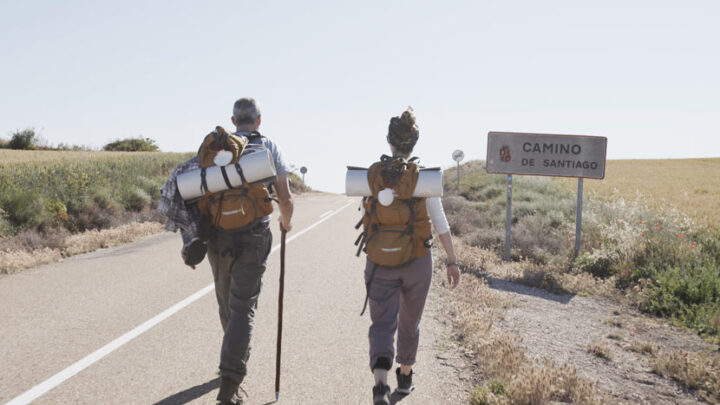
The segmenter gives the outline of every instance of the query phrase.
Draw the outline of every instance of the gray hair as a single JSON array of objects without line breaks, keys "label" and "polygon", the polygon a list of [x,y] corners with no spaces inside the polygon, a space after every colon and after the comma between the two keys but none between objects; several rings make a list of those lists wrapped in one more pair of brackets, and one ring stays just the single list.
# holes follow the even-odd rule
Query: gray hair
[{"label": "gray hair", "polygon": [[240,98],[234,103],[233,114],[234,119],[237,126],[247,125],[251,125],[256,123],[261,114],[259,107],[254,98]]}]

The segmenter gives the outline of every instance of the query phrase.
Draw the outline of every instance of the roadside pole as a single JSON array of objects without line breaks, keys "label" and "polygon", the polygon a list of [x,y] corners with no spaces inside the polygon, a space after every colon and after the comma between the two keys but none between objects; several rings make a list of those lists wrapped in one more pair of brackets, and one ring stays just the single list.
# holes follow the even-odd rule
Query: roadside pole
[{"label": "roadside pole", "polygon": [[457,165],[457,177],[456,190],[459,190],[460,178],[460,163],[464,158],[464,152],[461,150],[455,150],[452,154],[452,159],[456,161]]},{"label": "roadside pole", "polygon": [[511,233],[511,224],[512,214],[511,216],[512,208],[511,209],[512,201],[512,175],[508,174],[507,177],[507,184],[506,217],[505,250],[504,261],[510,261],[510,255]]},{"label": "roadside pole", "polygon": [[577,258],[580,250],[581,244],[582,215],[583,204],[583,177],[578,177],[577,196],[576,221],[575,248],[574,251],[574,258]]}]

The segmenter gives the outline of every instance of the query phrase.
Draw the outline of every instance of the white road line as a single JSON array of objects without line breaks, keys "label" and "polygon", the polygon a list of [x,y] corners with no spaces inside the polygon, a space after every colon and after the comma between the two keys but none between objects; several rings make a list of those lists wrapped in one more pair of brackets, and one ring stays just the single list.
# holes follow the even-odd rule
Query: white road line
[{"label": "white road line", "polygon": [[319,214],[319,218],[323,218],[323,217],[332,213],[333,211],[334,210],[330,210],[326,212],[320,215]]},{"label": "white road line", "polygon": [[[215,289],[214,284],[210,284],[135,328],[119,337],[58,373],[6,403],[5,405],[23,405],[28,404],[83,370],[171,316]],[[353,203],[352,201],[340,208],[290,237],[285,240],[288,243],[340,212]],[[279,249],[279,244],[272,248],[271,253]]]}]

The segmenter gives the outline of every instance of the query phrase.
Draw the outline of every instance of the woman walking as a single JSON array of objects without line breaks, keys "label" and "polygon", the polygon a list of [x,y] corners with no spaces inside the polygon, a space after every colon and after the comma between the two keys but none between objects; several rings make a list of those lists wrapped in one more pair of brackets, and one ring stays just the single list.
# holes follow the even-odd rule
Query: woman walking
[{"label": "woman walking", "polygon": [[[419,132],[412,109],[408,108],[401,116],[391,118],[387,138],[392,156],[384,156],[368,170],[368,180],[373,195],[363,200],[363,219],[364,231],[359,240],[360,248],[367,253],[365,279],[372,323],[369,329],[369,347],[370,367],[374,376],[373,405],[390,405],[390,391],[388,383],[388,374],[391,369],[394,357],[399,366],[395,371],[397,382],[396,393],[407,396],[414,388],[412,377],[419,341],[419,325],[431,282],[433,262],[430,246],[432,224],[447,255],[447,280],[454,289],[459,280],[459,272],[448,223],[439,197],[417,198],[412,195],[418,180],[419,168],[411,156],[412,151],[419,137]],[[397,335],[397,353],[394,346],[396,331]]]}]

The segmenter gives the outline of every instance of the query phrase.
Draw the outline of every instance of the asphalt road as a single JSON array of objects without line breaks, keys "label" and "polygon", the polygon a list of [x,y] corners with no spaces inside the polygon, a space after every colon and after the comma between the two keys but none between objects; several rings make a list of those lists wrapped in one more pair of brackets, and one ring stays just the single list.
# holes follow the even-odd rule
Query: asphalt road
[{"label": "asphalt road", "polygon": [[[85,404],[214,404],[218,385],[217,367],[222,336],[209,266],[205,260],[195,271],[184,266],[179,258],[180,235],[165,232],[125,246],[91,253],[0,278],[0,403]],[[297,198],[293,232],[288,234],[283,351],[282,383],[279,404],[371,404],[372,377],[367,366],[367,341],[368,315],[358,316],[364,298],[363,259],[353,256],[358,201],[344,196],[323,194]],[[247,404],[267,404],[275,401],[274,386],[279,248],[271,253],[260,299],[248,376],[242,385],[249,394]],[[443,356],[438,356],[446,338],[431,303],[422,325],[421,348],[415,377],[418,388],[402,401],[402,405],[460,403],[465,394],[458,392],[455,369],[441,365]],[[276,221],[273,222],[274,246],[280,244]]]}]

